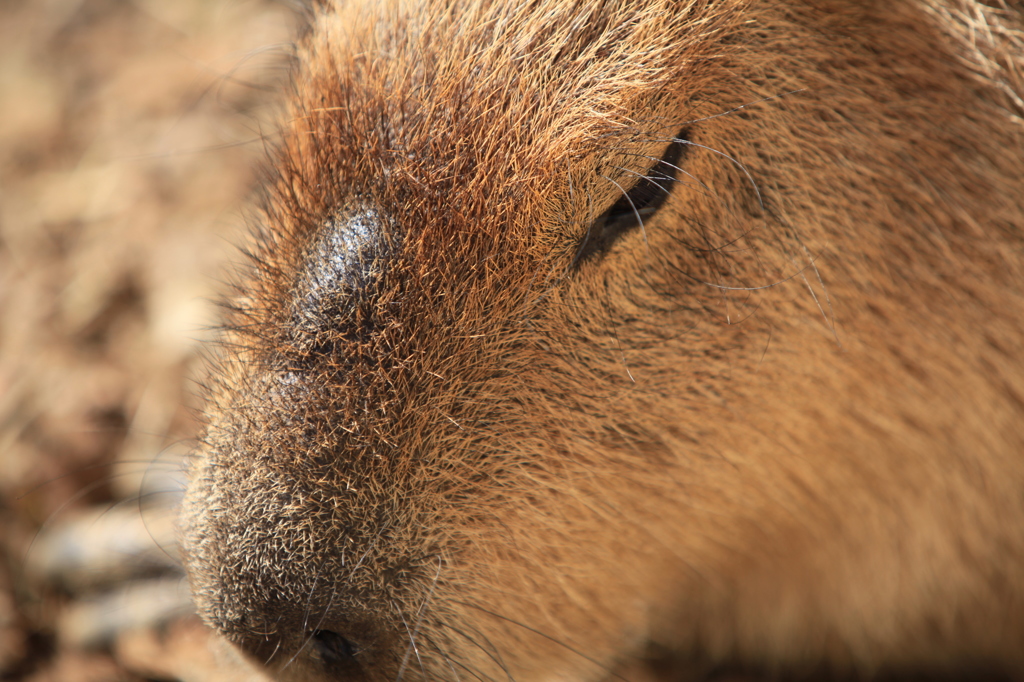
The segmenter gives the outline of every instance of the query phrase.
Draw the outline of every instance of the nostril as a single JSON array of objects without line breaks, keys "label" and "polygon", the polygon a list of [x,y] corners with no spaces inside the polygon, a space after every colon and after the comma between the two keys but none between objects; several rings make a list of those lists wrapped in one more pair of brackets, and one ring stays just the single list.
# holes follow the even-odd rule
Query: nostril
[{"label": "nostril", "polygon": [[352,660],[359,652],[359,648],[351,641],[335,632],[327,630],[316,630],[311,637],[312,645],[324,661],[330,663],[339,663]]}]

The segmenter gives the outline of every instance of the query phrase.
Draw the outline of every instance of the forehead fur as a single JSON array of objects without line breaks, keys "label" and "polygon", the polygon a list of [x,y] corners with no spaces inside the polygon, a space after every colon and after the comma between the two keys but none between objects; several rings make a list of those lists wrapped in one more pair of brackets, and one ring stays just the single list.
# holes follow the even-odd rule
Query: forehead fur
[{"label": "forehead fur", "polygon": [[[593,3],[552,0],[518,3],[425,0],[421,2],[342,3],[336,16],[324,14],[315,18],[317,40],[301,48],[299,61],[307,67],[300,75],[285,158],[291,160],[288,188],[308,188],[297,198],[307,212],[321,213],[323,204],[361,193],[409,214],[431,203],[463,219],[487,218],[473,229],[495,229],[523,218],[525,205],[566,191],[567,170],[600,150],[605,153],[637,128],[672,136],[680,102],[679,82],[688,78],[697,91],[703,62],[715,58],[709,46],[740,3],[649,1]],[[660,120],[671,109],[673,122]]]}]

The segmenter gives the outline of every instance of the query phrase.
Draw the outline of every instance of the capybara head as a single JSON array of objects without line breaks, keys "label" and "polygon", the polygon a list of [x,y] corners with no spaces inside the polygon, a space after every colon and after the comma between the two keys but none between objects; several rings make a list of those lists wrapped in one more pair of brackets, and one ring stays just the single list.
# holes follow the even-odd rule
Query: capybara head
[{"label": "capybara head", "polygon": [[223,337],[208,382],[207,429],[193,459],[182,524],[183,547],[199,611],[209,624],[283,680],[596,680],[651,649],[773,669],[823,666],[852,673],[991,665],[1014,672],[1024,659],[1024,95],[1020,6],[995,1],[711,0],[341,0],[315,7],[297,50],[295,79],[244,273],[229,303]]}]

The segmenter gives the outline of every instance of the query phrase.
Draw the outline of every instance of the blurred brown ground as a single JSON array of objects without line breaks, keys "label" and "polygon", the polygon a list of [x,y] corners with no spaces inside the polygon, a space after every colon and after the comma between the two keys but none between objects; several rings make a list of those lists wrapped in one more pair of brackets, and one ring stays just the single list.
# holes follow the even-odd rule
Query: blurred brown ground
[{"label": "blurred brown ground", "polygon": [[[0,0],[0,680],[79,681],[164,679],[224,679],[215,673],[188,671],[171,659],[188,658],[187,647],[205,635],[192,620],[95,641],[76,633],[69,620],[77,604],[127,578],[112,570],[87,578],[35,569],[54,531],[98,508],[100,521],[132,516],[150,528],[172,517],[159,497],[160,486],[181,478],[180,463],[196,430],[190,384],[201,369],[198,348],[216,319],[215,298],[219,274],[236,253],[244,210],[287,62],[295,19],[287,5],[259,0]],[[104,525],[96,519],[84,525],[83,537]]]}]

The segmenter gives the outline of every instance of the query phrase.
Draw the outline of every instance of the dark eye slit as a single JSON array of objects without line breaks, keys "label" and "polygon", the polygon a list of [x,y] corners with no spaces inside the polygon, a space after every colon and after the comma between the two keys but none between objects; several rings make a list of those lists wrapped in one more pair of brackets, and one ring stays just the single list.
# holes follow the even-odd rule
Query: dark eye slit
[{"label": "dark eye slit", "polygon": [[581,263],[597,254],[605,252],[621,236],[640,226],[639,220],[645,221],[656,213],[668,197],[676,180],[676,174],[686,145],[685,136],[687,131],[683,130],[668,146],[662,157],[642,176],[638,176],[630,189],[623,195],[603,214],[595,220],[581,240],[573,266],[577,267]]}]

